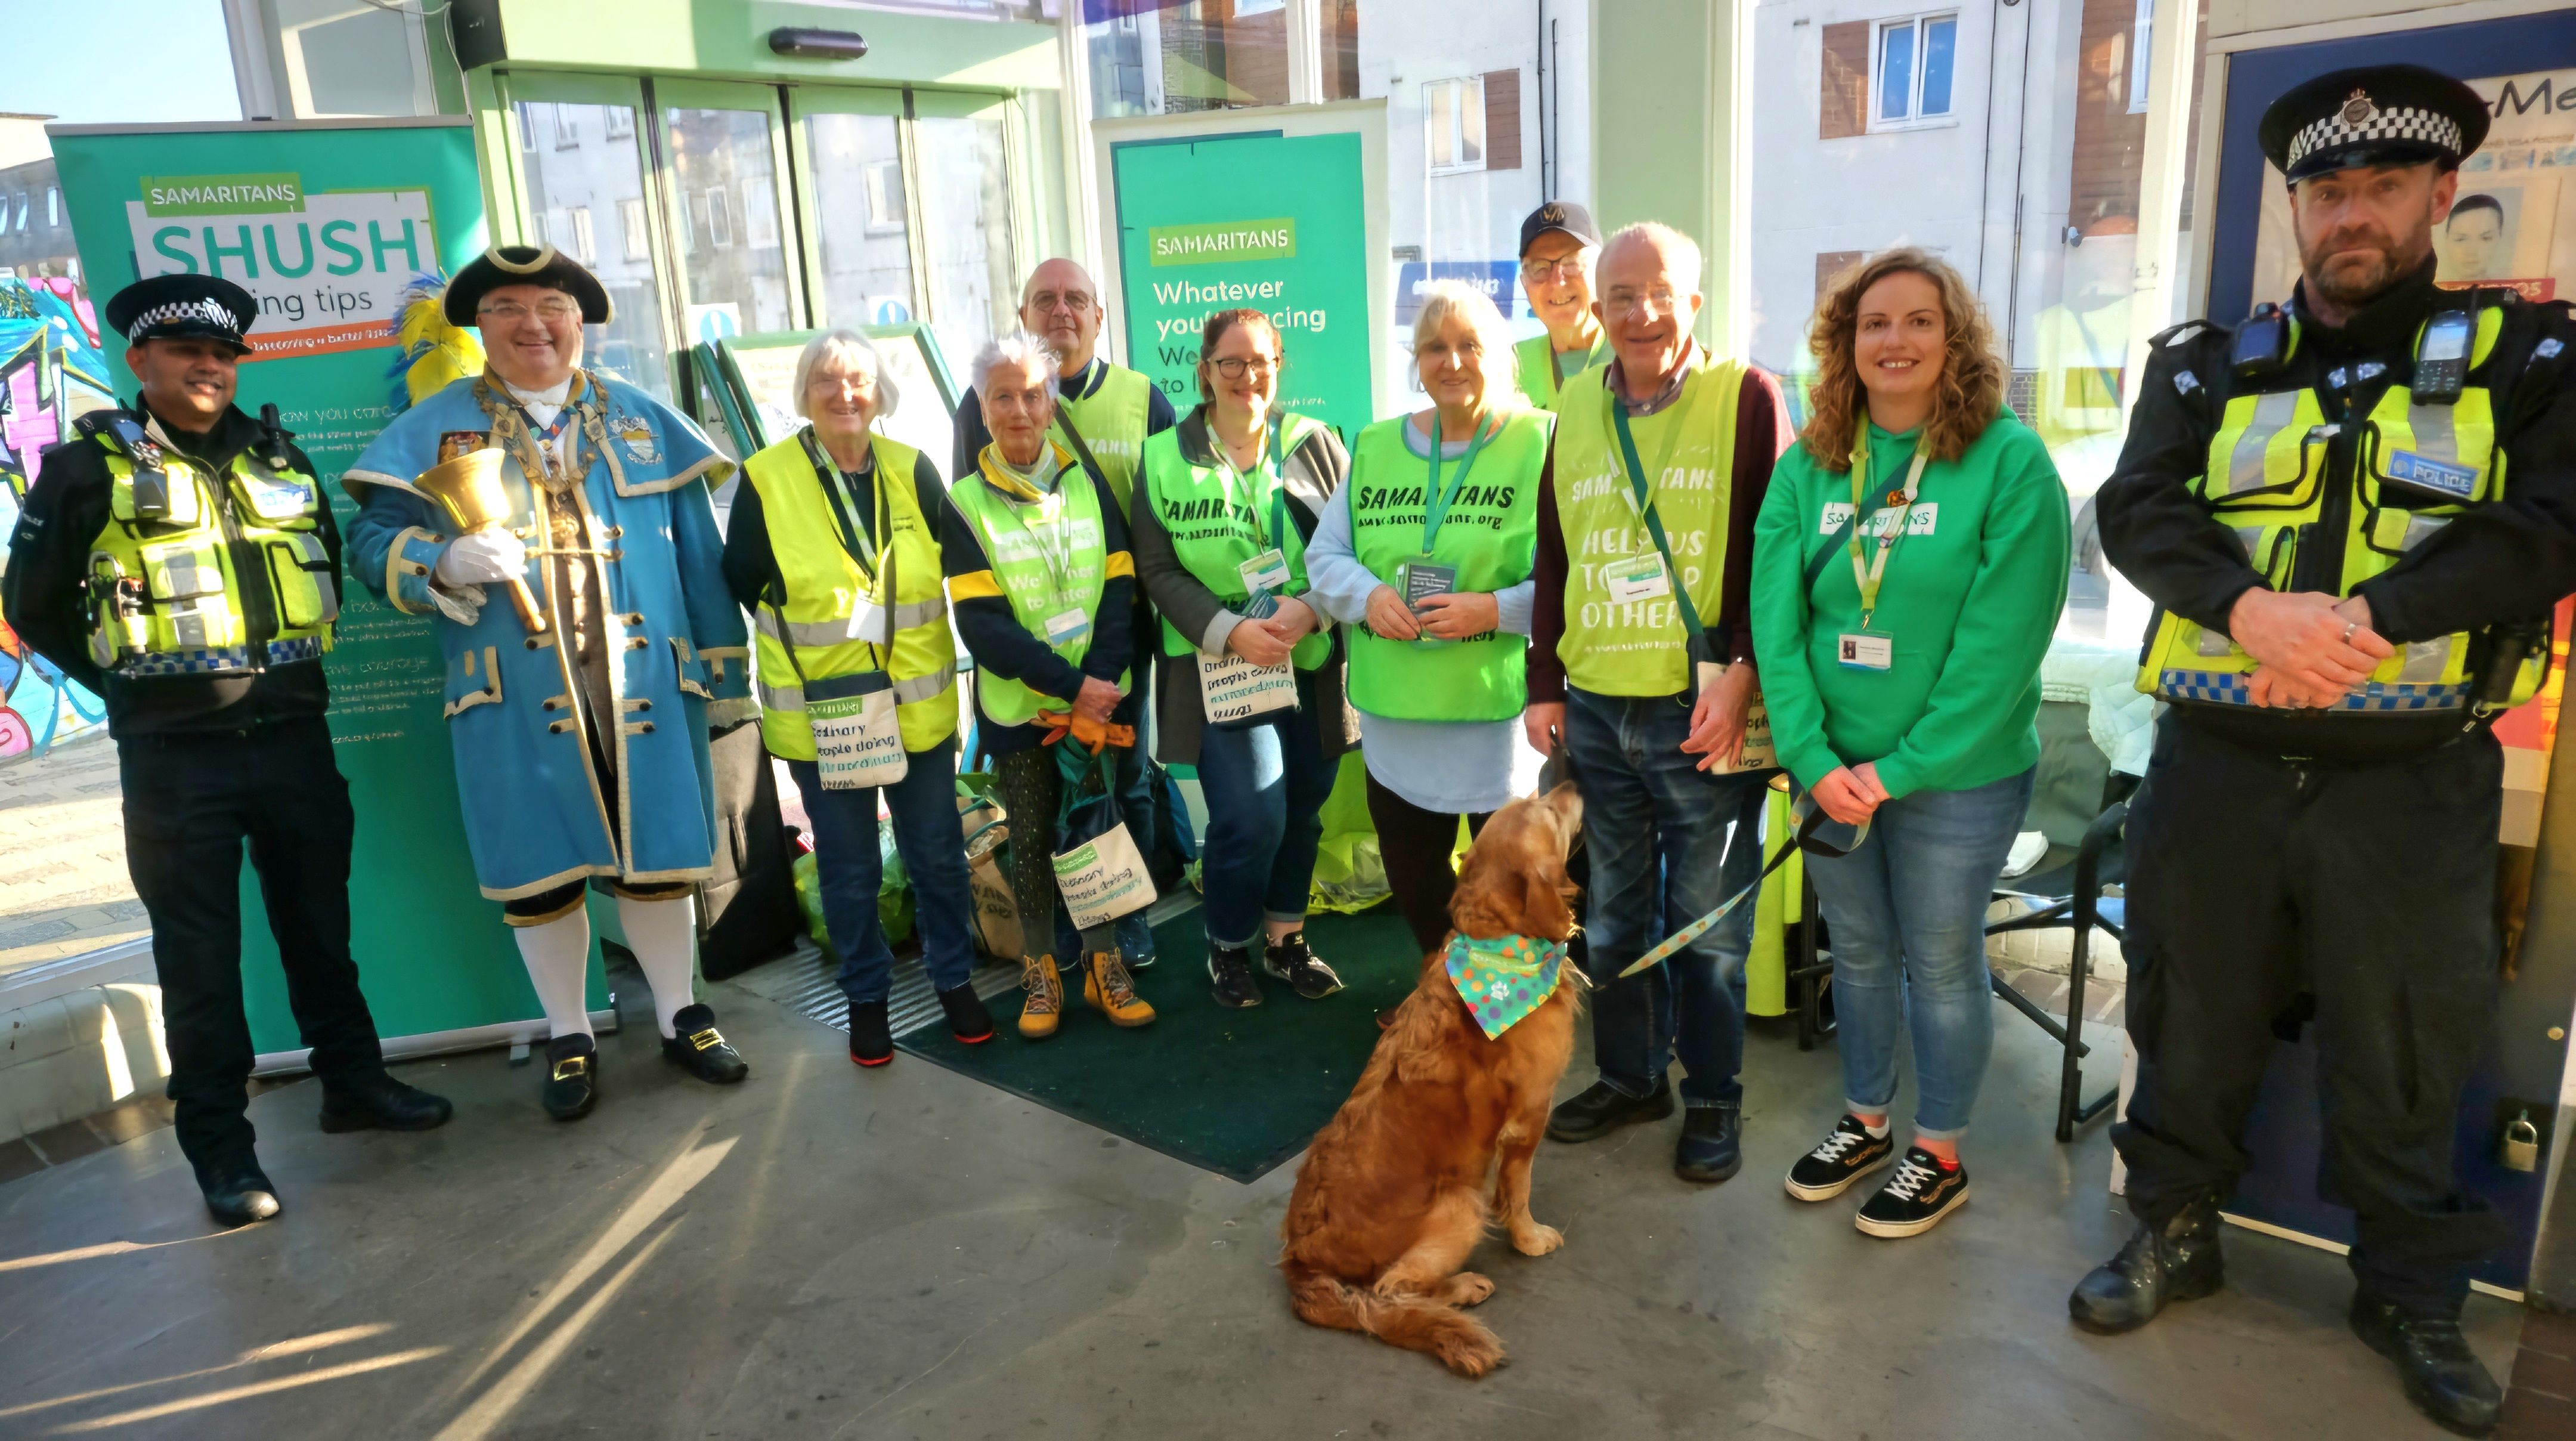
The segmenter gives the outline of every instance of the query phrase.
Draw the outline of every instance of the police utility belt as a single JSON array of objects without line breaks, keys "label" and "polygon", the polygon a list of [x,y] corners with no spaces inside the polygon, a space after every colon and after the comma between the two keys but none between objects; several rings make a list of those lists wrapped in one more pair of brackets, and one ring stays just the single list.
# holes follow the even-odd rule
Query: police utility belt
[{"label": "police utility belt", "polygon": [[[2328,422],[2319,393],[2350,394],[2389,373],[2383,363],[2367,359],[2303,378],[2291,364],[2300,338],[2297,316],[2267,303],[2233,332],[2226,370],[2205,379],[2187,368],[2174,373],[2173,383],[2185,393],[2205,385],[2221,419],[2192,492],[2238,538],[2253,569],[2276,591],[2329,588],[2319,569],[2333,563],[2332,593],[2348,596],[2468,510],[2502,501],[2507,462],[2498,446],[2498,409],[2530,357],[2555,353],[2556,340],[2532,342],[2531,310],[2487,292],[2465,292],[2466,307],[2436,312],[2418,331],[2411,386],[2385,385],[2365,413],[2348,404],[2340,421]],[[2468,728],[2537,694],[2549,670],[2550,620],[2546,617],[2401,645],[2324,715],[2460,713]],[[2247,682],[2257,663],[2225,634],[2161,610],[2142,658],[2137,689],[2181,705],[2251,707]],[[2202,327],[2190,324],[2157,336],[2151,344],[2181,343]],[[2339,469],[2349,476],[2340,497],[2332,493]]]},{"label": "police utility belt", "polygon": [[90,658],[103,669],[128,678],[246,673],[317,658],[330,648],[339,604],[331,560],[321,534],[323,492],[314,477],[296,468],[273,406],[264,408],[265,436],[218,473],[207,463],[178,453],[151,434],[144,418],[124,410],[92,412],[75,423],[79,434],[102,450],[112,482],[110,517],[92,542],[84,579]]}]

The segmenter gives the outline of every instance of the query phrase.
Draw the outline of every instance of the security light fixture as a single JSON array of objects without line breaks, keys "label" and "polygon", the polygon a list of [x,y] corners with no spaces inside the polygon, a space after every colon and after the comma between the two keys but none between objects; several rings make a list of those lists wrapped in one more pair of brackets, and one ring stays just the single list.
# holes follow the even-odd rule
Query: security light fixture
[{"label": "security light fixture", "polygon": [[771,31],[768,38],[769,46],[774,53],[787,57],[835,60],[853,60],[863,58],[868,52],[868,42],[861,34],[848,31],[801,27],[780,27]]}]

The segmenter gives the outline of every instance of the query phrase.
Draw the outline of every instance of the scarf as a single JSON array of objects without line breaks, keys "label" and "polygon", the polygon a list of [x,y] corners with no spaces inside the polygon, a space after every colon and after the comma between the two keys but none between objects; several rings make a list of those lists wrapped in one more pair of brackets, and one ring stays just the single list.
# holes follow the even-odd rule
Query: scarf
[{"label": "scarf", "polygon": [[1453,985],[1489,1039],[1497,1038],[1548,1000],[1557,988],[1566,951],[1565,943],[1520,935],[1480,941],[1461,934],[1452,936],[1445,958],[1446,971]]}]

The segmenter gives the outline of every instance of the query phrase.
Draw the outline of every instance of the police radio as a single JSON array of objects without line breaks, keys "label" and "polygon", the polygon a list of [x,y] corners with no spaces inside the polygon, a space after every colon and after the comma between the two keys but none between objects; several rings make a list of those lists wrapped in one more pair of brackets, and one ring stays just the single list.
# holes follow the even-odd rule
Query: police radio
[{"label": "police radio", "polygon": [[2257,378],[2277,373],[2287,366],[2293,333],[2291,317],[2278,304],[2266,302],[2257,306],[2252,315],[2234,331],[2230,360],[2232,372],[2239,377]]},{"label": "police radio", "polygon": [[2474,327],[2470,314],[2461,310],[2445,310],[2434,315],[2424,327],[2415,356],[2410,394],[2416,405],[2451,405],[2459,398],[2464,388]]},{"label": "police radio", "polygon": [[169,483],[165,469],[163,447],[146,434],[142,426],[129,414],[119,411],[108,415],[106,425],[132,463],[131,489],[136,516],[141,519],[164,520],[170,513]]},{"label": "police radio", "polygon": [[294,434],[283,427],[280,409],[274,402],[261,406],[260,421],[263,431],[263,445],[262,458],[273,471],[286,471],[292,464],[287,447]]}]

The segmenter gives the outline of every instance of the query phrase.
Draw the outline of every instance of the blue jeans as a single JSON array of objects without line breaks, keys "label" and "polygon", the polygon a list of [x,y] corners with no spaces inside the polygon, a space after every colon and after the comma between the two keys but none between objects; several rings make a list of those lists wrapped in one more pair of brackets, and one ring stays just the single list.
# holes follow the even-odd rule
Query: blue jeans
[{"label": "blue jeans", "polygon": [[1994,1024],[1983,924],[1994,886],[2029,807],[2036,771],[2028,770],[1969,790],[1916,792],[1880,805],[1861,846],[1840,860],[1810,855],[1805,861],[1829,928],[1846,1108],[1858,1114],[1884,1114],[1896,1094],[1899,1039],[1910,1030],[1918,1090],[1916,1137],[1952,1140],[1964,1134],[1991,1052]]},{"label": "blue jeans", "polygon": [[[1115,774],[1121,817],[1139,852],[1150,865],[1155,851],[1152,781],[1145,755],[1146,748],[1140,735],[1138,745],[1115,753]],[[1156,951],[1148,917],[1149,906],[1118,918],[1114,923],[1115,940],[1125,961],[1134,965],[1152,960]],[[1056,954],[1060,959],[1084,956],[1087,951],[1060,900],[1055,909]]]},{"label": "blue jeans", "polygon": [[1292,711],[1273,712],[1243,729],[1204,729],[1196,768],[1210,816],[1201,854],[1206,934],[1213,945],[1250,945],[1261,943],[1265,920],[1299,921],[1305,916],[1322,826],[1320,811],[1332,788],[1335,768],[1322,755],[1317,702],[1310,674],[1297,674],[1299,705]]},{"label": "blue jeans", "polygon": [[1755,907],[1746,904],[1665,962],[1633,978],[1613,979],[1663,936],[1646,934],[1658,918],[1675,929],[1714,908],[1757,877],[1762,859],[1758,833],[1766,779],[1762,773],[1716,775],[1695,770],[1697,758],[1678,749],[1689,732],[1690,710],[1675,699],[1603,696],[1568,687],[1566,744],[1584,802],[1583,830],[1593,885],[1586,902],[1589,976],[1600,986],[1591,1006],[1595,1056],[1602,1082],[1625,1095],[1643,1097],[1658,1087],[1675,1053],[1686,1071],[1680,1089],[1686,1105],[1740,1105],[1746,978]]},{"label": "blue jeans", "polygon": [[878,903],[882,874],[877,818],[881,793],[892,820],[896,844],[913,890],[924,965],[937,990],[950,990],[969,982],[974,959],[970,926],[972,902],[955,794],[957,744],[953,736],[931,750],[909,753],[907,777],[891,787],[825,790],[815,762],[791,760],[789,766],[813,828],[818,879],[827,929],[842,962],[837,981],[851,1002],[884,1002],[890,994],[892,955],[880,921]]}]

